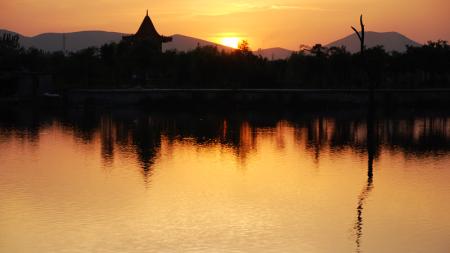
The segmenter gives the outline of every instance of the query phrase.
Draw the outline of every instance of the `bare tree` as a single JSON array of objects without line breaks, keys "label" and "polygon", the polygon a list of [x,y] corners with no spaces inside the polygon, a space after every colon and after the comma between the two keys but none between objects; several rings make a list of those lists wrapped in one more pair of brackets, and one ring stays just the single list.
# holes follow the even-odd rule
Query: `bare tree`
[{"label": "bare tree", "polygon": [[358,31],[355,27],[351,26],[351,27],[354,31],[358,37],[360,41],[361,47],[360,51],[362,56],[364,54],[365,42],[365,27],[363,21],[363,15],[361,15],[360,18],[361,32],[358,32]]}]

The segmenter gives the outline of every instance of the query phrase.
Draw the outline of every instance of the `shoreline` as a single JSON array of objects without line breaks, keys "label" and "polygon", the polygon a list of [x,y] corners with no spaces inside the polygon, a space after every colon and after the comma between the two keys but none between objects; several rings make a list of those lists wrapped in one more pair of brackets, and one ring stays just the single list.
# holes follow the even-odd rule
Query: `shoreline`
[{"label": "shoreline", "polygon": [[[174,106],[181,105],[185,106],[200,105],[216,106],[223,107],[231,104],[244,106],[257,107],[262,107],[282,105],[323,105],[332,106],[337,104],[344,105],[356,105],[367,104],[369,100],[370,91],[366,89],[112,89],[81,89],[67,91],[64,96],[68,104],[133,104],[153,106]],[[373,92],[375,101],[387,104],[407,105],[420,103],[446,105],[450,105],[450,89],[378,89]]]},{"label": "shoreline", "polygon": [[[21,96],[0,98],[0,104],[7,105],[22,104],[68,106],[113,106],[136,105],[146,107],[156,107],[166,109],[180,109],[194,107],[221,108],[242,107],[268,109],[289,106],[300,106],[304,108],[313,107],[319,108],[346,107],[365,105],[369,103],[370,91],[366,89],[206,89],[202,88],[184,89],[154,89],[133,88],[129,89],[76,89],[68,90],[60,94],[46,94],[38,96]],[[420,108],[433,107],[450,107],[450,89],[440,88],[442,89],[379,89],[373,90],[374,101],[379,107],[394,106],[406,107],[411,106]]]}]

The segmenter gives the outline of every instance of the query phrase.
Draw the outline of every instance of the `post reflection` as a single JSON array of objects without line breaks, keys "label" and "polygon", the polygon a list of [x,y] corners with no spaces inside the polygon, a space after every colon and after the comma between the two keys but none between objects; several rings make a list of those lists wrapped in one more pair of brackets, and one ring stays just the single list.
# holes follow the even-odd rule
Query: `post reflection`
[{"label": "post reflection", "polygon": [[357,212],[357,218],[354,227],[356,239],[355,241],[356,245],[356,252],[361,252],[361,244],[363,233],[363,215],[364,205],[366,200],[369,196],[374,187],[373,180],[373,166],[374,160],[376,153],[376,143],[377,133],[374,131],[378,128],[376,122],[374,109],[375,105],[374,104],[373,99],[371,99],[368,106],[367,112],[366,131],[367,155],[368,159],[367,168],[367,181],[365,186],[358,197]]}]

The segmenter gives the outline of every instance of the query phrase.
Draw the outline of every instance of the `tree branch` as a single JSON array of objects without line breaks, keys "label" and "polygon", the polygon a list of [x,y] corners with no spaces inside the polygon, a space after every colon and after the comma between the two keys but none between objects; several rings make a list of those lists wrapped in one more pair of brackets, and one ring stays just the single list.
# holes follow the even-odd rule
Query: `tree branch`
[{"label": "tree branch", "polygon": [[360,23],[362,30],[364,30],[363,17],[363,15],[361,15],[360,18]]},{"label": "tree branch", "polygon": [[357,29],[352,26],[351,27],[355,32],[361,42],[361,38],[362,39],[360,34],[357,30]]}]

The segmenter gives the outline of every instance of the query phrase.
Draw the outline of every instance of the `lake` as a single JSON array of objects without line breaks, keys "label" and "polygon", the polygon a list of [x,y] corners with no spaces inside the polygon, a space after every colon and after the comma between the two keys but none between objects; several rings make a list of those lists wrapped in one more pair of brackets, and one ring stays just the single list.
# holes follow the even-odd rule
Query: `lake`
[{"label": "lake", "polygon": [[50,110],[22,108],[2,109],[0,119],[0,252],[284,252],[450,252],[450,113],[388,112],[371,113],[364,109],[311,112],[306,111],[288,112],[173,112],[143,111],[136,109],[101,109],[89,108]]}]

